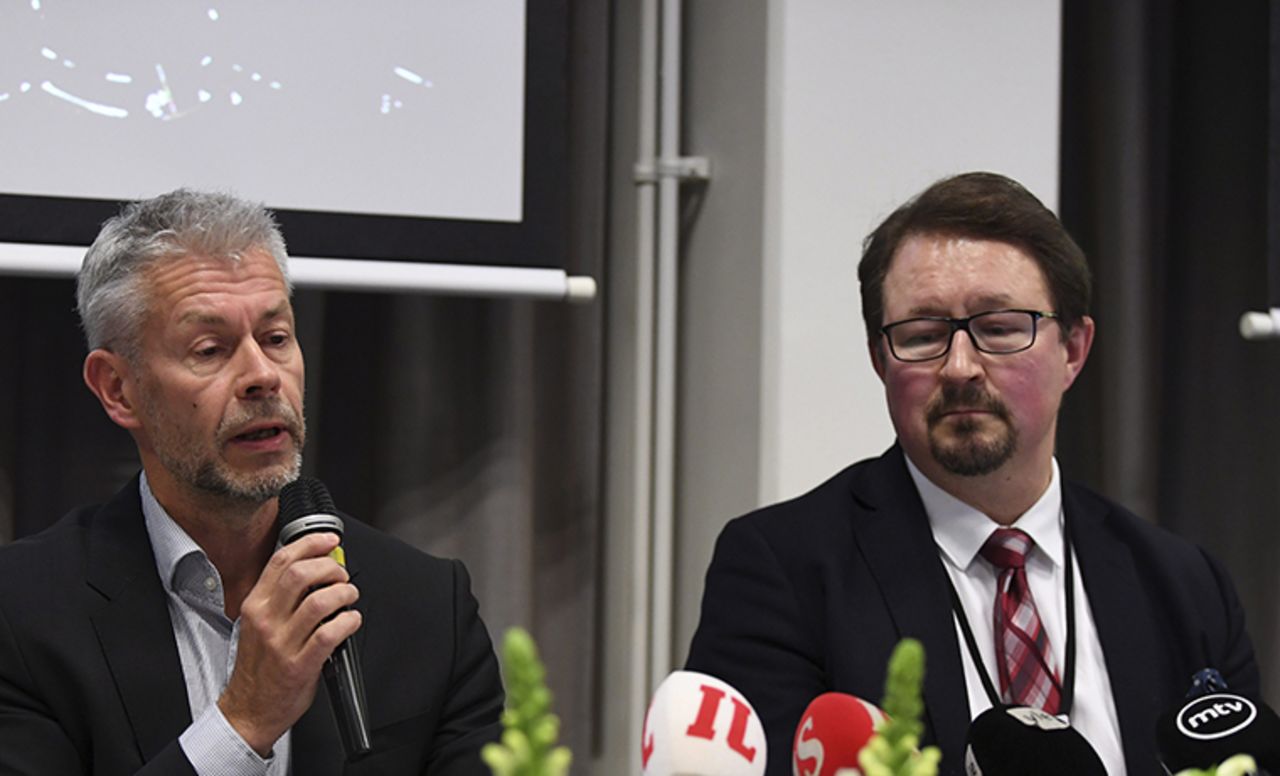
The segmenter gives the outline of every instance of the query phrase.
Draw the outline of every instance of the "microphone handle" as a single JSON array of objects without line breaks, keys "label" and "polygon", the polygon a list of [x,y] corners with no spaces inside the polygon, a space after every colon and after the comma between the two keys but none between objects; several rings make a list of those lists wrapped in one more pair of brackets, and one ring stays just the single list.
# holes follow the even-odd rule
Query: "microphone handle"
[{"label": "microphone handle", "polygon": [[[366,699],[362,668],[355,639],[349,638],[340,643],[326,661],[322,671],[334,716],[338,727],[344,750],[348,760],[356,759],[370,752],[372,747],[368,723]],[[325,531],[337,534],[341,539],[344,535],[344,527],[340,518],[329,514],[312,514],[290,521],[283,526],[280,533],[281,543],[288,544],[310,533]],[[340,544],[329,554],[342,566],[346,567],[344,547]]]},{"label": "microphone handle", "polygon": [[349,638],[338,646],[325,663],[322,672],[344,749],[349,760],[365,755],[372,749],[368,720],[362,671],[356,640]]}]

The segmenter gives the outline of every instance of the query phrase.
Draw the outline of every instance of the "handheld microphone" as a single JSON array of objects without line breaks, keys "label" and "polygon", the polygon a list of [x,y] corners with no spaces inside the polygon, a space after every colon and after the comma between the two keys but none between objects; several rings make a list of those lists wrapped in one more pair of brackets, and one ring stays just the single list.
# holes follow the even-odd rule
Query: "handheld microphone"
[{"label": "handheld microphone", "polygon": [[656,690],[646,713],[642,735],[642,771],[645,776],[763,776],[766,767],[767,749],[764,729],[754,709],[741,693],[724,681],[706,674],[690,671],[676,671],[666,677]]},{"label": "handheld microphone", "polygon": [[[349,638],[338,645],[327,660],[322,672],[347,759],[354,759],[368,753],[372,748],[368,724],[364,681],[356,640]],[[280,544],[286,545],[306,535],[318,532],[329,532],[344,536],[344,523],[336,514],[336,509],[326,487],[317,478],[302,477],[282,488],[279,499],[278,519]],[[333,558],[345,567],[345,555],[341,544],[330,553]]]},{"label": "handheld microphone", "polygon": [[1161,716],[1157,724],[1157,743],[1162,763],[1172,774],[1189,768],[1205,769],[1239,754],[1251,755],[1263,772],[1280,772],[1280,719],[1272,709],[1265,704],[1231,692],[1216,692],[1187,700],[1180,707]]},{"label": "handheld microphone", "polygon": [[1098,754],[1080,733],[1058,718],[1041,710],[1025,706],[1007,707],[1000,706],[983,711],[969,726],[965,756],[965,776],[1107,776],[1105,768]]},{"label": "handheld microphone", "polygon": [[860,698],[845,693],[829,692],[817,696],[805,710],[797,727],[793,743],[793,776],[834,776],[842,769],[852,769],[853,775],[862,776],[857,756],[874,734],[875,730],[886,717],[883,711],[876,706]]}]

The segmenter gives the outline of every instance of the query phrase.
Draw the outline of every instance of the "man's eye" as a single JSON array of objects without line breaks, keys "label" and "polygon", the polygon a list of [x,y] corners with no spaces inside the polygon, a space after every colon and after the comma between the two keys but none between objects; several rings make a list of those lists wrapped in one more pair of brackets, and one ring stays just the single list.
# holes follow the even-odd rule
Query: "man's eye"
[{"label": "man's eye", "polygon": [[282,332],[276,332],[267,336],[266,339],[267,344],[274,346],[282,346],[287,344],[290,342],[291,338],[289,334]]},{"label": "man's eye", "polygon": [[1005,338],[1025,335],[1025,327],[1013,322],[1001,320],[994,320],[992,321],[982,321],[975,327],[980,335],[989,338]]},{"label": "man's eye", "polygon": [[198,347],[193,351],[196,356],[200,358],[211,358],[217,355],[220,351],[220,347],[215,344]]},{"label": "man's eye", "polygon": [[909,333],[906,337],[904,343],[909,346],[934,344],[943,337],[941,330],[931,330]]}]

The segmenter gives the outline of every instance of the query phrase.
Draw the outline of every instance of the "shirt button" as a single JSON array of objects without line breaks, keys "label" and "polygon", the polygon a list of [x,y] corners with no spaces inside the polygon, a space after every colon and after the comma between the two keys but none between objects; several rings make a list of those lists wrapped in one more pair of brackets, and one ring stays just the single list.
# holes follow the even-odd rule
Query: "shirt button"
[{"label": "shirt button", "polygon": [[214,577],[210,576],[205,578],[204,585],[207,591],[212,592],[217,589],[217,581]]}]

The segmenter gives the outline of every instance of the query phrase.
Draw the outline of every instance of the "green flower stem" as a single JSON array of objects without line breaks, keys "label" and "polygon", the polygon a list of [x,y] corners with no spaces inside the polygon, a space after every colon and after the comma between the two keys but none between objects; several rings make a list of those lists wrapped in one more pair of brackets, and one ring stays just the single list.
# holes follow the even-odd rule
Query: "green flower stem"
[{"label": "green flower stem", "polygon": [[566,776],[571,760],[571,753],[567,747],[556,745],[559,732],[559,718],[551,712],[552,695],[545,684],[545,670],[532,637],[523,629],[514,626],[506,632],[503,645],[503,671],[507,695],[507,705],[501,717],[504,730],[500,743],[489,743],[482,748],[481,757],[495,776]]},{"label": "green flower stem", "polygon": [[922,751],[917,748],[924,728],[921,718],[924,710],[922,695],[925,661],[923,646],[915,639],[904,639],[896,646],[889,663],[885,692],[882,707],[888,717],[859,755],[859,763],[864,776],[937,776],[941,753],[937,747],[928,747]]}]

